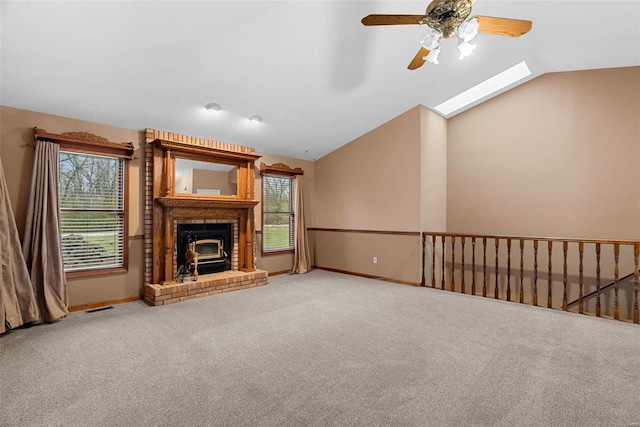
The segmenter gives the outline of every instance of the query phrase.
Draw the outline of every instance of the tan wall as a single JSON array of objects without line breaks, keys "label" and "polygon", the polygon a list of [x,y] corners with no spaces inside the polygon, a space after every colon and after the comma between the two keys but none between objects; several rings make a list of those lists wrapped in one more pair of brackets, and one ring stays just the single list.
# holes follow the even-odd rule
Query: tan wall
[{"label": "tan wall", "polygon": [[[143,132],[7,107],[0,105],[0,152],[12,206],[20,235],[23,233],[33,157],[33,148],[25,144],[33,144],[33,126],[53,133],[60,133],[74,131],[90,132],[116,142],[132,141],[138,151],[144,138]],[[129,208],[129,269],[127,273],[68,280],[70,306],[74,306],[121,299],[138,296],[142,293],[144,278],[143,236],[144,170],[144,156],[141,150],[136,152],[136,158],[130,162]],[[257,162],[263,161],[268,164],[284,163],[292,167],[301,167],[305,172],[304,176],[306,199],[305,206],[308,226],[313,226],[314,170],[314,162],[269,155],[264,155]],[[269,256],[262,258],[258,250],[258,260],[257,267],[272,272],[291,270],[294,257],[290,254]],[[256,170],[256,199],[261,200],[261,177]],[[260,204],[256,209],[256,229],[261,230]],[[224,181],[229,182],[228,174],[224,173]],[[313,242],[313,233],[310,233],[310,241]],[[258,237],[258,249],[261,242]]]},{"label": "tan wall", "polygon": [[[417,285],[421,279],[422,241],[419,235],[414,236],[326,231],[317,231],[315,235],[316,255],[316,263],[319,267],[369,276]],[[377,264],[372,264],[373,257],[377,257]]]},{"label": "tan wall", "polygon": [[[23,236],[33,158],[33,126],[54,133],[61,133],[74,131],[89,132],[116,142],[132,142],[138,151],[143,137],[142,132],[56,116],[0,106],[0,152],[13,211],[15,215],[19,234]],[[141,294],[143,279],[141,267],[143,263],[143,202],[143,154],[136,150],[137,159],[130,161],[129,190],[129,236],[136,237],[129,241],[129,272],[120,274],[68,280],[69,298],[70,306],[134,297]]]},{"label": "tan wall", "polygon": [[193,171],[192,193],[197,194],[197,189],[219,189],[221,195],[237,195],[236,186],[229,183],[229,172],[194,169]]},{"label": "tan wall", "polygon": [[640,67],[560,73],[544,75],[450,119],[448,125],[447,228],[453,232],[604,238],[640,239],[640,189],[638,175],[640,160]]},{"label": "tan wall", "polygon": [[[421,157],[421,106],[410,110],[316,161],[316,182],[315,219],[317,227],[359,230],[398,231],[420,231]],[[315,231],[316,265],[323,267],[376,276],[390,274],[384,278],[418,283],[421,275],[420,250],[414,253],[416,237],[376,234],[347,233]],[[373,256],[378,256],[378,264],[373,264]]]},{"label": "tan wall", "polygon": [[447,124],[447,120],[421,105],[420,110],[421,144],[420,217],[421,231],[445,232],[447,225],[446,221],[447,213]]},{"label": "tan wall", "polygon": [[420,151],[421,147],[420,122],[420,107],[416,107],[395,118],[316,161],[316,223],[318,227],[331,228],[406,231],[417,231],[420,227]]},{"label": "tan wall", "polygon": [[[305,202],[304,206],[306,223],[307,228],[314,226],[315,186],[315,167],[314,162],[286,157],[267,154],[262,154],[262,157],[256,161],[256,166],[255,170],[256,180],[255,186],[256,200],[262,201],[262,180],[259,169],[260,163],[271,165],[275,163],[282,163],[292,168],[300,167],[305,172],[302,177]],[[262,255],[261,251],[262,243],[262,236],[261,232],[262,228],[262,205],[260,202],[255,209],[255,220],[256,228],[259,232],[256,237],[257,257],[257,268],[265,270],[271,273],[289,271],[293,265],[293,254]],[[309,236],[312,264],[315,256],[313,240],[314,236],[314,232],[308,232]]]}]

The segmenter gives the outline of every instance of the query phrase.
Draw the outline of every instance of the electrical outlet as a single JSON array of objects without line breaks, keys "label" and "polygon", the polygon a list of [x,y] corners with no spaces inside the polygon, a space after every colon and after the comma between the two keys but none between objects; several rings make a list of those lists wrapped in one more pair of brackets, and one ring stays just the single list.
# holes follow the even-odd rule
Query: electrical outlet
[{"label": "electrical outlet", "polygon": [[378,263],[378,259],[375,255],[373,258],[373,264],[377,264]]}]

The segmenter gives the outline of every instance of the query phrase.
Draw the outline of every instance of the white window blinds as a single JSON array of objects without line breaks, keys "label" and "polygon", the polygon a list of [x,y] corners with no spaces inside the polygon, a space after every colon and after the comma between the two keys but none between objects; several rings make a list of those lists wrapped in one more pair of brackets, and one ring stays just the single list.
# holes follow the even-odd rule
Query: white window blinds
[{"label": "white window blinds", "polygon": [[293,249],[294,245],[295,223],[295,218],[292,197],[292,177],[287,177],[271,176],[265,175],[262,180],[263,186],[263,227],[262,231],[263,247],[263,252],[287,250]]},{"label": "white window blinds", "polygon": [[60,151],[61,242],[65,272],[123,267],[124,262],[125,223],[124,177],[125,159],[119,158]]}]

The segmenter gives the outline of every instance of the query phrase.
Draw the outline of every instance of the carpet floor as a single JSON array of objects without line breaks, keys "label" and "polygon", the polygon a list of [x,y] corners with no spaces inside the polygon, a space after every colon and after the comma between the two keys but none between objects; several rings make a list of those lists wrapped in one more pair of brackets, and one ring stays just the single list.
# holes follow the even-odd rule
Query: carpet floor
[{"label": "carpet floor", "polygon": [[323,271],[302,275],[272,277],[265,286],[159,307],[149,307],[138,301],[92,313],[76,312],[57,323],[16,330],[0,337],[0,426],[380,426],[640,426],[640,326],[426,288],[411,287]]}]

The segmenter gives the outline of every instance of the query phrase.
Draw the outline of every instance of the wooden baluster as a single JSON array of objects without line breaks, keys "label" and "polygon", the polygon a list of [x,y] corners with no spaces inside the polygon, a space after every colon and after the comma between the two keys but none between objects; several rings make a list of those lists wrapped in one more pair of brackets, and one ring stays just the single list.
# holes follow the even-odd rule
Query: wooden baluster
[{"label": "wooden baluster", "polygon": [[510,284],[511,264],[511,238],[507,239],[507,301],[511,301],[511,289]]},{"label": "wooden baluster", "polygon": [[451,256],[452,261],[451,264],[450,291],[455,292],[455,243],[456,237],[452,235],[451,239],[452,257]]},{"label": "wooden baluster", "polygon": [[639,284],[639,265],[640,245],[636,244],[634,247],[634,262],[635,266],[634,271],[634,285],[633,322],[637,324],[640,323],[639,308],[638,296]]},{"label": "wooden baluster", "polygon": [[618,296],[619,286],[619,244],[615,242],[614,247],[614,319],[619,321],[619,300]]},{"label": "wooden baluster", "polygon": [[465,289],[465,238],[463,235],[461,238],[462,257],[461,264],[462,262],[461,269],[461,292],[466,294]]},{"label": "wooden baluster", "polygon": [[421,233],[422,247],[422,253],[421,251],[422,259],[422,274],[420,287],[425,287],[426,285],[426,235],[423,231],[423,233]]},{"label": "wooden baluster", "polygon": [[498,238],[494,238],[495,242],[495,248],[496,252],[495,261],[495,282],[494,299],[499,299],[499,270],[498,266],[499,262],[499,240]]},{"label": "wooden baluster", "polygon": [[600,287],[600,256],[601,244],[596,242],[596,316],[601,318],[601,308]]},{"label": "wooden baluster", "polygon": [[519,302],[522,303],[524,302],[524,291],[523,287],[524,269],[524,239],[520,239],[520,276],[519,297]]},{"label": "wooden baluster", "polygon": [[548,241],[548,296],[548,308],[552,308],[552,249],[553,243],[552,241]]},{"label": "wooden baluster", "polygon": [[486,246],[487,238],[483,236],[483,297],[487,297],[486,270]]},{"label": "wooden baluster", "polygon": [[475,254],[476,238],[472,236],[472,287],[471,294],[474,295],[476,294],[476,287],[475,266]]},{"label": "wooden baluster", "polygon": [[584,247],[584,243],[579,241],[579,313],[582,314],[584,313],[583,288],[584,281],[583,280],[583,267]]},{"label": "wooden baluster", "polygon": [[442,266],[441,271],[442,269],[441,285],[441,289],[444,290],[445,288],[445,250],[446,250],[445,246],[446,236],[443,235],[442,238]]},{"label": "wooden baluster", "polygon": [[568,251],[568,242],[564,241],[563,244],[563,310],[566,311],[568,310],[568,289],[567,291],[568,281],[567,257]]},{"label": "wooden baluster", "polygon": [[537,289],[537,262],[538,244],[538,240],[534,240],[533,242],[534,248],[534,268],[533,289],[533,305],[537,307],[537,296],[538,298]]},{"label": "wooden baluster", "polygon": [[437,239],[436,235],[432,235],[432,263],[431,267],[432,267],[431,287],[434,288],[436,287],[436,266],[435,264],[436,260],[435,256],[436,246],[436,239]]}]

